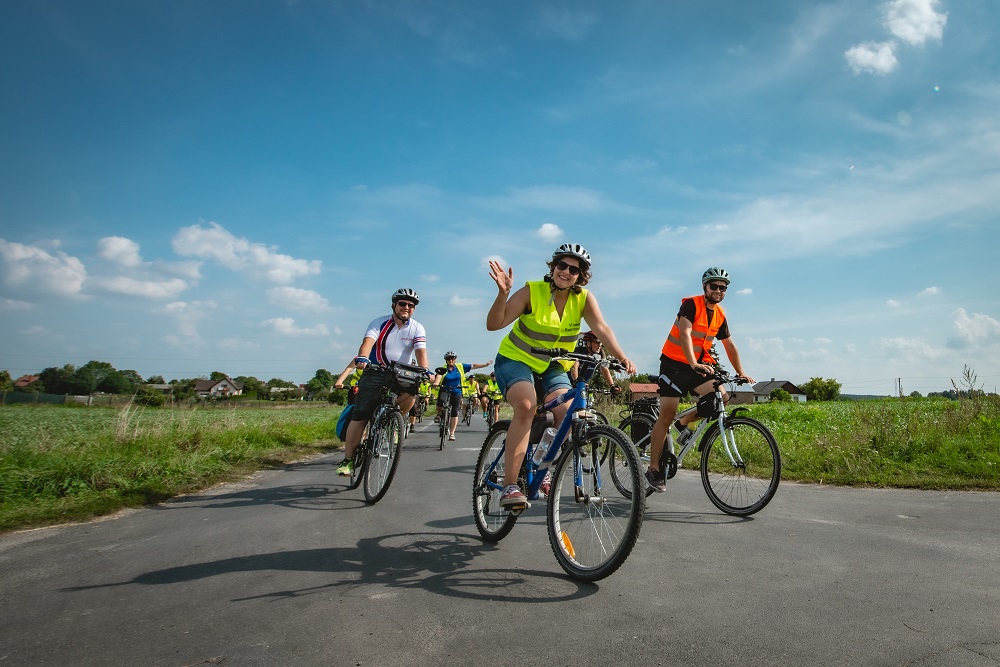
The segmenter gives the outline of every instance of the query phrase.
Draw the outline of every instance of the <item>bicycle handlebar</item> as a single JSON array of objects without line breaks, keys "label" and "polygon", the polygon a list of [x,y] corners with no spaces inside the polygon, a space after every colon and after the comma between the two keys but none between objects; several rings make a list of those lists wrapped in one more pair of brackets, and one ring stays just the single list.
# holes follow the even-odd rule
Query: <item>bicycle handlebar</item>
[{"label": "bicycle handlebar", "polygon": [[597,366],[605,366],[616,372],[625,372],[626,369],[624,365],[616,359],[612,358],[605,358],[598,354],[585,353],[575,352],[561,348],[551,348],[531,347],[532,353],[557,359],[567,359],[579,362],[591,363]]}]

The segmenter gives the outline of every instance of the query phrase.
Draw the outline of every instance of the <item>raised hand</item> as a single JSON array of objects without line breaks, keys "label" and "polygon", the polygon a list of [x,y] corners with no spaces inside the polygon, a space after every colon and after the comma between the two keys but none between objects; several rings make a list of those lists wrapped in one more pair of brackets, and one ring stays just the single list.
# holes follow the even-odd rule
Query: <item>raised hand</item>
[{"label": "raised hand", "polygon": [[514,285],[513,272],[512,266],[505,271],[501,265],[496,260],[490,260],[490,276],[498,286],[499,291],[507,295]]}]

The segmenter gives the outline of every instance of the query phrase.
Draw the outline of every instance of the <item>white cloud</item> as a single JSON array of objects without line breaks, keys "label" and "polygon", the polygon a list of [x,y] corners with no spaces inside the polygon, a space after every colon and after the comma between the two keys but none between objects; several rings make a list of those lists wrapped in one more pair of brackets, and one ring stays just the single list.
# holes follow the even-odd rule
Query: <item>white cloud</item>
[{"label": "white cloud", "polygon": [[475,306],[481,303],[481,298],[469,298],[461,297],[457,295],[453,295],[450,299],[449,303],[453,306],[462,307]]},{"label": "white cloud", "polygon": [[898,301],[894,299],[889,299],[886,301],[886,305],[891,308],[898,308],[901,306],[901,302]]},{"label": "white cloud", "polygon": [[741,295],[752,295],[753,291],[752,288],[744,288],[739,290],[738,290],[734,293]]},{"label": "white cloud", "polygon": [[276,283],[288,283],[296,278],[320,273],[322,261],[297,259],[285,254],[278,253],[274,249],[258,243],[252,243],[244,237],[236,237],[216,222],[209,222],[207,227],[194,225],[181,229],[172,241],[173,248],[179,255],[212,259],[229,269],[236,271],[251,271],[262,270],[269,280]]},{"label": "white cloud", "polygon": [[964,347],[978,344],[983,347],[991,346],[1000,342],[1000,321],[984,314],[974,313],[970,316],[964,308],[957,308],[953,313],[953,327],[958,345],[952,345],[958,347]]},{"label": "white cloud", "polygon": [[886,358],[897,359],[917,364],[924,363],[928,360],[934,360],[943,358],[948,354],[946,350],[936,348],[921,340],[901,337],[880,338],[879,345],[881,352]]},{"label": "white cloud", "polygon": [[432,283],[436,282],[440,280],[440,276],[433,274],[424,274],[419,276],[421,280],[425,282]]},{"label": "white cloud", "polygon": [[[943,30],[947,20],[947,14],[937,12],[938,0],[892,0],[885,5],[884,26],[892,36],[913,47],[921,47],[929,40],[940,41],[943,36]],[[853,46],[844,53],[845,57],[855,73],[867,72],[872,74],[885,75],[895,70],[899,64],[896,55],[897,43],[893,40],[882,42],[866,42]]]},{"label": "white cloud", "polygon": [[917,297],[924,297],[937,295],[941,292],[940,288],[932,286],[925,289],[918,293]]},{"label": "white cloud", "polygon": [[219,348],[228,351],[255,351],[260,349],[260,344],[251,341],[247,341],[237,338],[227,338],[219,341]]},{"label": "white cloud", "polygon": [[40,325],[34,325],[34,326],[21,330],[20,333],[25,335],[34,336],[40,335],[48,333],[48,329]]},{"label": "white cloud", "polygon": [[6,298],[0,298],[0,312],[27,310],[32,308],[33,304],[27,302]]},{"label": "white cloud", "polygon": [[98,242],[98,252],[101,257],[121,266],[130,268],[140,266],[142,261],[139,251],[140,247],[137,243],[127,238],[115,236],[101,238]]},{"label": "white cloud", "polygon": [[545,223],[536,231],[536,235],[543,240],[554,242],[563,238],[564,234],[563,230],[557,225],[550,223]]},{"label": "white cloud", "polygon": [[329,309],[329,301],[315,291],[291,287],[276,287],[266,290],[268,301],[273,304],[306,311],[324,311]]},{"label": "white cloud", "polygon": [[895,70],[898,65],[898,61],[893,53],[894,43],[890,41],[880,43],[868,42],[853,46],[844,53],[845,57],[855,73],[866,72],[879,75],[885,75]]},{"label": "white cloud", "polygon": [[164,336],[164,340],[169,344],[179,347],[202,344],[202,339],[197,328],[198,323],[218,307],[215,301],[209,301],[173,302],[151,311],[155,314],[163,315],[175,321],[177,329],[177,334],[169,334]]},{"label": "white cloud", "polygon": [[178,278],[167,280],[139,280],[122,276],[113,278],[95,280],[94,284],[108,291],[126,295],[157,299],[168,298],[175,298],[189,286],[186,282]]},{"label": "white cloud", "polygon": [[894,36],[912,46],[921,46],[929,39],[938,41],[942,39],[944,26],[947,22],[947,14],[937,12],[938,0],[894,0],[887,5],[885,26]]},{"label": "white cloud", "polygon": [[2,263],[0,277],[3,287],[11,292],[28,296],[54,296],[66,298],[77,298],[82,296],[81,292],[83,284],[87,277],[86,269],[80,260],[58,250],[54,255],[40,248],[0,239],[0,256]]},{"label": "white cloud", "polygon": [[311,328],[296,327],[294,318],[272,318],[261,323],[262,327],[269,328],[281,335],[292,336],[315,336],[328,335],[329,333],[327,326],[321,323]]}]

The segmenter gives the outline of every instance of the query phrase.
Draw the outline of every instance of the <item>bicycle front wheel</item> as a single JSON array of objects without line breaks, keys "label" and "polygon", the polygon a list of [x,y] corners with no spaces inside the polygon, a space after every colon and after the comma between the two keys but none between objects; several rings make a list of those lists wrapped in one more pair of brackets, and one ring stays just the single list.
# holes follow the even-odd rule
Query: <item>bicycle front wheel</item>
[{"label": "bicycle front wheel", "polygon": [[763,423],[748,417],[737,417],[725,419],[725,431],[729,446],[724,442],[718,423],[713,424],[702,440],[701,474],[703,485],[708,496],[714,505],[727,514],[738,516],[748,516],[764,508],[775,494],[780,481],[781,467],[780,454],[774,437]]},{"label": "bicycle front wheel", "polygon": [[[639,460],[634,447],[625,434],[612,426],[596,425],[588,429],[581,444],[567,447],[556,463],[548,502],[547,519],[550,544],[561,567],[573,578],[588,581],[597,581],[610,575],[622,565],[629,555],[639,535],[645,507],[645,494],[631,491],[643,488],[639,468]],[[617,473],[612,472],[613,461],[621,462]],[[616,475],[621,475],[621,483],[614,481]]]},{"label": "bicycle front wheel", "polygon": [[397,469],[402,446],[404,422],[402,415],[398,410],[393,410],[379,419],[373,436],[373,444],[365,475],[364,493],[367,502],[373,504],[379,501],[386,493]]},{"label": "bicycle front wheel", "polygon": [[483,539],[489,542],[497,542],[506,536],[513,528],[518,516],[500,508],[499,501],[503,491],[504,465],[504,452],[509,419],[498,422],[492,427],[485,440],[479,455],[473,483],[473,508],[476,525]]}]

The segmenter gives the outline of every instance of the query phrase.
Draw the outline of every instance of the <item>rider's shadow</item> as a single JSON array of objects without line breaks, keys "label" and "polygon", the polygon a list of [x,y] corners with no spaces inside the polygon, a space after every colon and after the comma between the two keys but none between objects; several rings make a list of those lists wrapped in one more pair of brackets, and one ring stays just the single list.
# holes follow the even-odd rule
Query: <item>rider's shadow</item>
[{"label": "rider's shadow", "polygon": [[[475,558],[498,548],[467,535],[451,533],[403,533],[381,537],[361,539],[356,546],[282,551],[222,559],[149,571],[125,581],[63,588],[62,593],[132,585],[149,586],[175,585],[233,573],[280,571],[340,574],[328,583],[306,588],[270,591],[256,595],[233,599],[234,602],[258,599],[281,599],[313,594],[335,588],[352,588],[370,585],[407,589],[421,589],[443,595],[471,598],[548,602],[585,597],[597,592],[597,585],[573,581],[553,572],[496,569],[480,570],[468,568]],[[543,584],[551,594],[537,600],[537,588]]]}]

